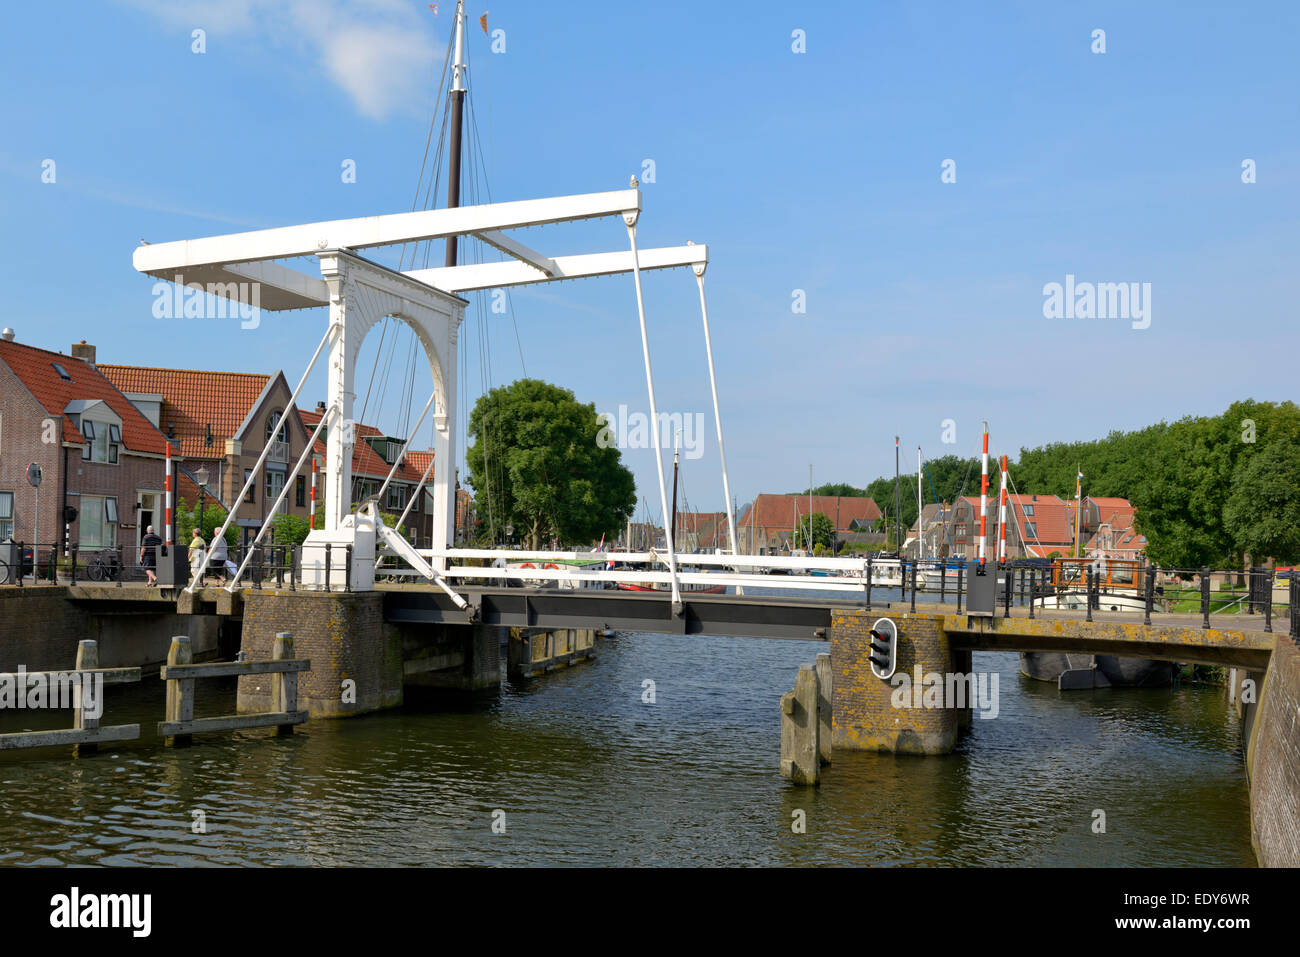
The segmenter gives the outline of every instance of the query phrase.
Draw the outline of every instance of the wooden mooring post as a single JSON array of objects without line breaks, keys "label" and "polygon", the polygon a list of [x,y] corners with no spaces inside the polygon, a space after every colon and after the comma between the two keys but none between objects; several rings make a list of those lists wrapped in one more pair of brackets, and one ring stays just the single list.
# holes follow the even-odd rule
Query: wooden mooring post
[{"label": "wooden mooring post", "polygon": [[[298,673],[310,670],[310,660],[293,658],[293,641],[291,633],[277,633],[273,648],[273,659],[269,661],[222,662],[193,665],[189,639],[183,636],[173,638],[167,665],[161,670],[160,677],[168,682],[166,720],[158,723],[158,733],[164,736],[166,746],[189,746],[193,734],[275,726],[278,735],[291,734],[295,725],[308,721],[308,711],[298,709]],[[194,681],[200,678],[242,676],[255,674],[272,674],[272,712],[229,715],[196,719],[193,715]]]},{"label": "wooden mooring post", "polygon": [[[97,642],[93,640],[81,640],[78,646],[75,672],[28,672],[0,675],[0,681],[13,682],[21,694],[27,694],[32,679],[45,683],[48,696],[52,699],[64,688],[71,693],[74,718],[74,728],[0,734],[0,750],[67,745],[73,745],[75,756],[85,756],[95,752],[99,743],[133,740],[140,737],[139,724],[101,726],[101,720],[104,704],[104,685],[140,681],[141,668],[99,669]],[[95,708],[99,713],[92,716],[89,708]]]}]

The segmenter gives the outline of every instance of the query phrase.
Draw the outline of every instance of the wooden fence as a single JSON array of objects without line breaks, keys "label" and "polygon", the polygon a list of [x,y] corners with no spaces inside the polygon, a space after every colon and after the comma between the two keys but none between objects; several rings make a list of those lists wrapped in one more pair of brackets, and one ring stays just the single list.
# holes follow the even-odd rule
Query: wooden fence
[{"label": "wooden fence", "polygon": [[[308,712],[298,709],[298,673],[310,670],[310,660],[293,658],[293,639],[290,633],[278,633],[274,641],[273,659],[269,661],[245,661],[193,664],[189,637],[174,637],[169,652],[167,665],[161,669],[160,677],[167,681],[166,720],[158,723],[158,733],[164,737],[166,746],[188,746],[194,733],[200,733],[275,726],[278,734],[292,734],[293,726],[308,721]],[[194,684],[197,679],[247,675],[272,674],[272,712],[241,714],[202,718],[194,718]]]},{"label": "wooden fence", "polygon": [[[97,696],[101,716],[104,703],[103,689],[105,685],[140,681],[141,668],[99,669],[97,641],[81,640],[78,646],[75,672],[26,672],[0,675],[0,681],[8,681],[22,694],[26,694],[28,683],[34,678],[53,689],[64,685],[73,693],[74,728],[0,734],[0,750],[69,745],[74,745],[74,754],[79,756],[95,752],[99,743],[133,740],[140,737],[140,724],[101,726],[101,717],[90,717],[85,706],[89,703],[86,687],[89,682],[98,685],[90,695]],[[69,679],[74,673],[77,677],[75,685]]]}]

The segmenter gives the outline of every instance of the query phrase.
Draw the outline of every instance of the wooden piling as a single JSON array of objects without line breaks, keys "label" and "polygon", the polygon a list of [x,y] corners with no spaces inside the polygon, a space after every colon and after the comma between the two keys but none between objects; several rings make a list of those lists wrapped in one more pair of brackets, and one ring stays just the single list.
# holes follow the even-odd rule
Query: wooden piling
[{"label": "wooden piling", "polygon": [[[100,718],[88,716],[85,709],[86,701],[86,684],[93,680],[92,676],[83,673],[77,692],[77,697],[74,709],[74,729],[81,731],[96,731],[100,726]],[[77,672],[86,672],[96,670],[99,666],[97,642],[93,640],[81,640],[78,645],[76,668]],[[73,755],[79,757],[94,754],[98,749],[97,744],[92,742],[74,744]],[[99,691],[101,696],[100,705],[101,715],[103,707],[103,689],[101,684]]]},{"label": "wooden piling", "polygon": [[831,739],[832,734],[833,694],[833,681],[831,665],[831,657],[829,653],[820,653],[816,656],[815,667],[817,682],[818,728],[820,764],[826,765],[831,763],[832,753]]},{"label": "wooden piling", "polygon": [[[194,678],[182,678],[167,681],[166,700],[166,722],[192,722],[194,717]],[[188,665],[193,663],[190,639],[186,636],[174,636],[169,650],[167,662],[168,667]],[[188,747],[192,742],[192,734],[177,734],[165,737],[164,744],[169,747]]]},{"label": "wooden piling", "polygon": [[[271,675],[271,711],[289,714],[298,711],[298,674],[294,672],[278,672]],[[292,633],[282,632],[276,634],[273,644],[273,660],[280,661],[294,658]],[[294,723],[276,725],[276,736],[293,735]]]},{"label": "wooden piling", "polygon": [[817,676],[812,665],[801,665],[797,675],[794,690],[783,695],[781,702],[781,742],[780,773],[794,784],[816,786],[820,780],[820,759]]}]

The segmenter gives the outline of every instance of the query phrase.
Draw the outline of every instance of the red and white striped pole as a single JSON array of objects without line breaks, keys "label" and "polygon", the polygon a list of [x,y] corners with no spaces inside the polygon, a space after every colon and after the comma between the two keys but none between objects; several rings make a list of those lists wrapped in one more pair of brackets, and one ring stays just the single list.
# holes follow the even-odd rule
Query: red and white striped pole
[{"label": "red and white striped pole", "polygon": [[1006,530],[1008,495],[1008,473],[1007,458],[1004,454],[1001,458],[1001,483],[999,517],[999,544],[998,559],[999,563],[1005,562],[1006,556]]},{"label": "red and white striped pole", "polygon": [[983,431],[982,450],[981,503],[979,549],[979,561],[981,566],[985,564],[986,554],[987,494],[988,488],[988,439],[987,422],[985,422]]},{"label": "red and white striped pole", "polygon": [[164,544],[169,548],[173,544],[172,539],[172,453],[171,444],[168,440],[165,444],[165,477],[164,481],[165,491],[165,523]]},{"label": "red and white striped pole", "polygon": [[312,461],[311,481],[310,494],[310,506],[309,529],[314,529],[315,514],[317,491],[317,483],[318,465],[316,456],[313,454]]}]

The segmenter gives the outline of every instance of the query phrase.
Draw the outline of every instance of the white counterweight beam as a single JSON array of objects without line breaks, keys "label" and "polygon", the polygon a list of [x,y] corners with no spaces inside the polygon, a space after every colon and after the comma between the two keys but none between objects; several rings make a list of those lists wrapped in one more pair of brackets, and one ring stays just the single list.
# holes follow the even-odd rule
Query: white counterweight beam
[{"label": "white counterweight beam", "polygon": [[468,234],[633,213],[640,211],[641,199],[638,188],[615,191],[344,219],[142,246],[133,251],[133,266],[139,271],[153,275],[168,274],[188,268],[281,259],[312,255],[326,249],[361,249]]},{"label": "white counterweight beam", "polygon": [[[525,262],[509,261],[407,271],[406,275],[442,290],[454,293],[535,283],[584,278],[633,272],[634,260],[630,251],[554,257],[551,261],[555,273],[551,275]],[[703,245],[640,249],[640,271],[702,265],[708,264],[708,247]]]}]

